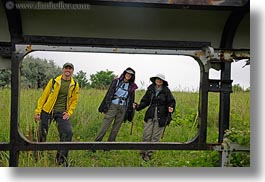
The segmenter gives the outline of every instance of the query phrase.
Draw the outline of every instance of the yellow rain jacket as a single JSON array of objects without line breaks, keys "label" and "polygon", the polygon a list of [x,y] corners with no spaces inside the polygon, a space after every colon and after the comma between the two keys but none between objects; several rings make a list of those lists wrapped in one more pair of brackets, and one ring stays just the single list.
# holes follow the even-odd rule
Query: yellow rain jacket
[{"label": "yellow rain jacket", "polygon": [[[35,114],[40,114],[42,110],[50,114],[52,111],[55,104],[60,90],[61,82],[62,75],[61,75],[57,77],[56,76],[53,88],[52,87],[52,81],[53,79],[50,80],[44,90],[41,97],[39,98],[37,107],[35,110]],[[66,111],[70,117],[72,115],[77,103],[79,90],[79,86],[77,82],[75,86],[75,82],[73,78],[71,78],[71,82],[69,86],[69,88],[67,100],[67,109]]]}]

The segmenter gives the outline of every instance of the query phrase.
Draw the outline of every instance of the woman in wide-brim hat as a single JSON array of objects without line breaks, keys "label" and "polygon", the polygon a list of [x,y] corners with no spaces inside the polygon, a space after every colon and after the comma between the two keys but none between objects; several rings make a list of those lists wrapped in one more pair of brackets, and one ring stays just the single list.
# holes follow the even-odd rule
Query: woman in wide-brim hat
[{"label": "woman in wide-brim hat", "polygon": [[[145,114],[144,121],[144,129],[142,141],[145,142],[159,142],[162,135],[165,127],[170,124],[171,118],[171,114],[175,109],[176,102],[169,88],[168,87],[168,83],[165,78],[163,74],[160,73],[150,78],[152,84],[148,86],[147,90],[145,94],[141,100],[139,105],[135,104],[134,106],[138,112],[139,111],[149,106]],[[140,153],[143,159],[143,160],[147,161],[151,159],[153,152],[152,150],[141,150]]]},{"label": "woman in wide-brim hat", "polygon": [[153,83],[157,82],[156,81],[156,79],[161,80],[163,81],[163,85],[166,86],[168,86],[168,83],[165,79],[165,78],[164,74],[159,73],[159,74],[156,75],[150,78],[150,81]]}]

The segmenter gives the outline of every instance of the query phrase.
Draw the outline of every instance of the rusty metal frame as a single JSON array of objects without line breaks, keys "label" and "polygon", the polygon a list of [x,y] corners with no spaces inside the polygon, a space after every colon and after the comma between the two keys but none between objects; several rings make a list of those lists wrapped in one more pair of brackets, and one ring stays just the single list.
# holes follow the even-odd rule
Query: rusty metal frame
[{"label": "rusty metal frame", "polygon": [[[11,105],[10,128],[10,142],[6,142],[0,143],[0,150],[5,151],[9,151],[9,166],[14,167],[19,166],[19,155],[20,151],[40,150],[55,150],[59,149],[80,150],[94,149],[95,150],[139,150],[143,149],[164,150],[215,150],[222,142],[225,129],[229,129],[230,103],[230,94],[232,90],[231,69],[231,65],[233,58],[240,58],[237,53],[243,52],[245,57],[249,58],[249,50],[232,50],[233,37],[235,36],[235,31],[245,13],[248,12],[249,5],[246,9],[241,9],[236,12],[231,14],[224,29],[220,45],[220,49],[212,49],[209,42],[181,41],[165,41],[143,40],[114,39],[59,37],[35,36],[30,35],[26,36],[22,33],[20,13],[15,9],[11,11],[6,11],[9,25],[9,30],[11,37],[11,42],[0,42],[0,55],[4,57],[11,57]],[[26,46],[28,45],[40,45],[59,46],[63,47],[69,45],[73,47],[77,46],[105,48],[109,49],[114,48],[118,48],[122,51],[125,49],[141,49],[154,51],[167,53],[167,52],[178,55],[185,55],[192,56],[199,64],[201,69],[201,73],[198,110],[199,126],[198,132],[194,139],[186,143],[170,142],[157,143],[147,142],[69,142],[62,143],[58,142],[47,142],[41,143],[31,142],[26,139],[19,130],[19,108],[20,86],[20,63],[24,56],[29,52],[26,50],[18,50],[16,46]],[[213,144],[207,143],[207,127],[208,105],[208,92],[216,92],[220,93],[219,126],[219,133],[218,142]],[[158,8],[166,8],[170,5],[164,3],[157,4],[139,3],[131,3],[119,1],[115,2],[111,1],[91,1],[91,3],[95,3],[107,5],[138,6],[154,6]],[[213,80],[209,79],[209,68],[215,64],[221,71],[221,80]],[[224,6],[199,6],[191,4],[188,6],[195,9],[205,8],[224,9],[237,9],[236,7]],[[183,8],[186,4],[175,4],[172,8]],[[4,5],[7,1],[2,0]],[[77,1],[81,3],[86,1]]]},{"label": "rusty metal frame", "polygon": [[[55,150],[59,149],[82,150],[92,149],[95,150],[138,150],[142,149],[165,150],[215,150],[216,146],[220,146],[222,141],[212,144],[207,144],[207,127],[208,105],[208,92],[215,92],[231,94],[232,89],[232,80],[213,80],[209,79],[209,65],[213,60],[215,64],[222,64],[225,62],[230,64],[234,56],[238,55],[239,51],[241,54],[242,50],[230,50],[225,60],[221,60],[220,57],[223,57],[224,50],[217,50],[215,51],[209,47],[207,42],[202,43],[196,42],[195,44],[189,42],[190,47],[188,48],[181,42],[147,41],[134,41],[134,51],[136,51],[136,47],[140,49],[151,50],[158,52],[163,50],[167,51],[168,55],[171,50],[171,54],[188,55],[194,57],[198,62],[201,68],[201,80],[199,93],[200,95],[198,108],[199,128],[197,135],[190,141],[185,143],[171,142],[156,143],[144,142],[67,142],[63,143],[57,142],[51,142],[39,143],[28,141],[19,130],[19,117],[20,75],[20,63],[25,55],[34,50],[34,46],[38,51],[40,47],[44,47],[43,50],[50,50],[59,48],[55,46],[66,47],[63,43],[65,39],[55,38],[51,40],[58,40],[58,42],[44,46],[43,45],[39,46],[38,43],[43,44],[43,42],[32,41],[31,42],[28,36],[24,44],[21,42],[17,44],[13,44],[13,49],[11,57],[12,61],[12,72],[11,85],[12,89],[11,96],[11,124],[10,143],[4,143],[0,144],[0,150],[10,150],[10,166],[18,166],[19,156],[19,151],[40,150]],[[104,45],[106,46],[104,50],[109,49],[110,51],[117,50],[121,52],[125,49],[131,49],[132,42],[126,40],[115,40],[115,45],[112,40],[99,40],[105,44],[100,43],[100,46]],[[99,46],[97,40],[84,40],[86,41],[94,43],[93,48],[95,48],[95,45]],[[229,111],[224,111],[220,110],[220,115],[229,115]],[[80,45],[73,37],[71,46],[75,41],[75,45]],[[178,49],[169,49],[173,45],[178,45]],[[82,47],[89,50],[91,44],[87,46]],[[35,44],[30,44],[31,50],[27,49],[29,45],[28,43],[33,43]],[[207,47],[205,48],[200,48],[201,44]],[[244,51],[245,52],[244,57],[247,56],[248,52]],[[31,36],[31,41],[35,39]],[[41,40],[46,39],[43,36]],[[73,45],[71,49],[76,48]],[[219,133],[219,137],[223,134]],[[224,106],[229,108],[229,105]],[[197,48],[196,45],[200,45]],[[225,70],[229,72],[231,70]]]}]

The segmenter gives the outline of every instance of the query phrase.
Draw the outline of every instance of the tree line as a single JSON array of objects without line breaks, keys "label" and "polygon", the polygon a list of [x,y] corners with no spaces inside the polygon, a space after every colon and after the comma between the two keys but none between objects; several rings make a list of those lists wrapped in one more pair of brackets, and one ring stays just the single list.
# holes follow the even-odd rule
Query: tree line
[{"label": "tree line", "polygon": [[[53,60],[49,60],[38,58],[31,56],[26,56],[23,60],[20,67],[20,80],[21,88],[33,88],[37,89],[44,88],[50,79],[56,77],[62,73],[62,67],[56,65]],[[89,79],[89,81],[85,72],[81,70],[76,73],[73,76],[79,84],[80,88],[87,88],[106,89],[110,85],[112,81],[117,75],[114,75],[113,71],[108,71],[110,70],[96,72],[95,74],[91,74]],[[11,87],[11,69],[0,69],[0,87],[5,88]]]},{"label": "tree line", "polygon": [[[33,57],[28,55],[23,60],[21,64],[20,71],[20,78],[21,88],[38,88],[36,89],[44,88],[50,79],[56,77],[62,73],[62,67],[56,65],[53,60],[49,60],[38,58]],[[81,70],[76,73],[73,76],[79,84],[80,88],[86,88],[107,89],[114,78],[118,76],[113,73],[114,72],[109,70],[103,71],[99,71],[94,74],[91,74],[89,80],[85,72]],[[11,71],[12,70],[8,69],[0,70],[0,88],[10,87],[11,83]],[[232,86],[233,92],[241,92],[245,91],[249,92],[251,87],[245,89],[238,84]]]}]

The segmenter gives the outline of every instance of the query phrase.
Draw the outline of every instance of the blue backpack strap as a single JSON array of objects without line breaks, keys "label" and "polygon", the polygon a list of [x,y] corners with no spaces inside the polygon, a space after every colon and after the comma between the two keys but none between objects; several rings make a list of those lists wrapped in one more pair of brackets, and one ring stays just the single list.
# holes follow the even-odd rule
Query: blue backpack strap
[{"label": "blue backpack strap", "polygon": [[119,88],[122,83],[118,78],[115,90],[115,94],[116,92]]}]

